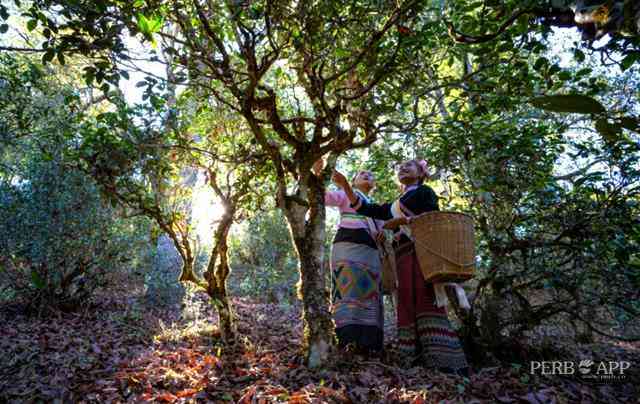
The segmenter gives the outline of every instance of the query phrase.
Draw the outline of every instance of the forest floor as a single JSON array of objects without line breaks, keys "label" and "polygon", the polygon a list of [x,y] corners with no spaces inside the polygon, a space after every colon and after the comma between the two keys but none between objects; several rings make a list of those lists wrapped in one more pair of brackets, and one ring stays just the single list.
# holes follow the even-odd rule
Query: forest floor
[{"label": "forest floor", "polygon": [[[325,403],[429,403],[433,402],[496,403],[595,403],[638,402],[640,381],[637,373],[630,372],[626,380],[615,384],[589,384],[572,377],[530,375],[529,365],[505,364],[476,369],[469,378],[447,375],[418,367],[405,369],[396,366],[391,348],[383,360],[338,354],[335,363],[321,371],[313,371],[303,366],[298,349],[301,337],[299,307],[257,303],[247,299],[233,299],[238,318],[239,342],[229,349],[221,345],[215,326],[216,320],[204,295],[192,295],[188,304],[161,307],[145,303],[140,290],[102,295],[82,312],[58,315],[44,319],[26,317],[10,307],[0,307],[0,402],[154,402]],[[595,356],[625,358],[637,370],[640,363],[640,345],[595,345],[581,349],[593,349]]]}]

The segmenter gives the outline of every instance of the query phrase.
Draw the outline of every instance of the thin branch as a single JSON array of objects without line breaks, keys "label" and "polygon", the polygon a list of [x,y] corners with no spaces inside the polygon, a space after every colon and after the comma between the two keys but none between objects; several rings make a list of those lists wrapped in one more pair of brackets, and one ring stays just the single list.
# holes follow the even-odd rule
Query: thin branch
[{"label": "thin branch", "polygon": [[34,52],[32,53],[38,52],[42,53],[47,51],[46,49],[28,48],[19,47],[5,46],[0,46],[0,51],[22,52]]},{"label": "thin branch", "polygon": [[595,165],[606,161],[606,158],[601,158],[595,160],[586,166],[570,173],[561,176],[557,176],[553,177],[553,179],[558,181],[563,180],[571,180],[576,176],[585,174],[589,169]]},{"label": "thin branch", "polygon": [[209,23],[207,17],[206,17],[202,8],[198,1],[194,1],[194,5],[200,21],[205,31],[208,36],[215,44],[223,59],[223,67],[228,68],[229,64],[229,57],[227,53],[223,43],[219,37],[215,33]]},{"label": "thin branch", "polygon": [[521,16],[532,12],[534,10],[528,9],[523,9],[516,12],[501,25],[495,33],[476,36],[467,35],[457,31],[451,22],[446,22],[448,29],[449,36],[455,40],[456,42],[468,44],[477,44],[491,41],[503,33]]},{"label": "thin branch", "polygon": [[324,83],[327,83],[335,80],[355,68],[364,58],[368,54],[375,48],[375,44],[383,38],[390,28],[394,26],[394,25],[406,10],[410,8],[415,2],[409,2],[405,10],[397,9],[394,12],[385,23],[382,29],[374,33],[373,34],[365,45],[363,51],[358,54],[351,64],[350,64],[334,74],[328,77],[323,79]]}]

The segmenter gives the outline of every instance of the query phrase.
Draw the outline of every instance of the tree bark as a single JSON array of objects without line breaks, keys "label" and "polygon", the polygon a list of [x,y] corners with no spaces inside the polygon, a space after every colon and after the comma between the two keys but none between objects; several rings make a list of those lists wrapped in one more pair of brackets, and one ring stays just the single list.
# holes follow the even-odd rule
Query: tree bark
[{"label": "tree bark", "polygon": [[172,241],[182,260],[183,264],[179,278],[180,283],[181,282],[191,281],[198,284],[196,273],[195,275],[194,268],[195,258],[192,252],[189,239],[187,233],[178,234],[173,227],[173,223],[165,227],[165,231]]},{"label": "tree bark", "polygon": [[226,284],[230,269],[228,262],[228,244],[227,240],[230,229],[233,223],[233,218],[234,212],[231,208],[225,213],[218,226],[215,233],[214,245],[205,276],[207,282],[206,289],[219,316],[219,329],[223,340],[227,343],[231,342],[235,340],[235,329],[234,318],[231,305],[228,298]]},{"label": "tree bark", "polygon": [[312,177],[308,177],[302,184],[298,196],[309,200],[309,209],[294,203],[289,203],[284,209],[299,260],[299,271],[300,275],[299,292],[303,305],[302,317],[303,323],[303,347],[306,364],[311,368],[318,368],[327,363],[333,344],[333,324],[329,310],[329,301],[326,287],[323,267],[325,226],[324,185]]},{"label": "tree bark", "polygon": [[196,283],[198,283],[194,270],[194,259],[185,259],[183,255],[183,263],[179,279],[180,282],[185,282],[190,281]]}]

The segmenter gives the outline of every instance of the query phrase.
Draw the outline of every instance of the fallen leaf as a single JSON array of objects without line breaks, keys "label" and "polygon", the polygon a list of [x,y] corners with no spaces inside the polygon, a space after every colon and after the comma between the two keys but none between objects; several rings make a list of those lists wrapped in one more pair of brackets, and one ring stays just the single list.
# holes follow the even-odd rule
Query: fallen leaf
[{"label": "fallen leaf", "polygon": [[176,393],[176,396],[179,398],[189,397],[198,393],[199,390],[193,389],[186,389]]},{"label": "fallen leaf", "polygon": [[238,401],[238,404],[251,404],[251,403],[256,391],[256,387],[252,385]]},{"label": "fallen leaf", "polygon": [[176,396],[172,394],[167,392],[159,395],[155,397],[155,400],[159,401],[172,403],[173,402],[177,400],[177,398]]}]

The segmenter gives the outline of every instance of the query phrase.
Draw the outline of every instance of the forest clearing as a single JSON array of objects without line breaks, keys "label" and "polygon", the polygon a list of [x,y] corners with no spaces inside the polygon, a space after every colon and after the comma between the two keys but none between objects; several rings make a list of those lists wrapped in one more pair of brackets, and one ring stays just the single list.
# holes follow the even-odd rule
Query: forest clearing
[{"label": "forest clearing", "polygon": [[443,403],[638,403],[640,373],[640,2],[629,0],[373,0],[367,1],[205,0],[13,0],[0,5],[0,402]]}]

